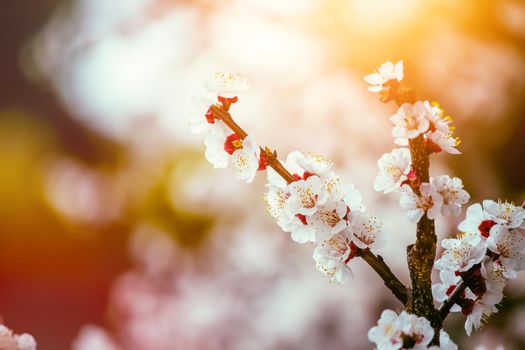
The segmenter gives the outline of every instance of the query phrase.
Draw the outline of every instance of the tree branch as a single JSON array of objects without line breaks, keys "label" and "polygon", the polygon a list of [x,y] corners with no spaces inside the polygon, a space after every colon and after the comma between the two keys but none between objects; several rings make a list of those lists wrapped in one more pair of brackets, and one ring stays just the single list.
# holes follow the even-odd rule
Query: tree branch
[{"label": "tree branch", "polygon": [[[442,321],[439,311],[434,308],[433,303],[433,298],[431,286],[431,274],[436,254],[436,248],[437,238],[435,231],[434,220],[429,220],[425,213],[417,224],[416,236],[416,240],[415,244],[409,247],[407,257],[412,285],[412,300],[407,307],[407,311],[426,318],[430,321],[435,330],[437,335],[442,325]],[[429,166],[430,168],[429,156],[423,136],[419,135],[418,137],[409,141],[410,150],[412,162],[412,167],[421,183],[425,182],[429,183]],[[419,189],[415,188],[414,192],[420,196]],[[433,341],[438,342],[437,336]]]},{"label": "tree branch", "polygon": [[[278,159],[276,151],[272,151],[267,147],[263,149],[261,146],[261,152],[264,153],[267,160],[269,166],[273,168],[287,183],[291,183],[297,180],[294,177],[281,163]],[[236,134],[242,139],[246,138],[249,135],[234,121],[229,112],[217,105],[212,105],[211,109],[215,118],[221,120]]]},{"label": "tree branch", "polygon": [[[403,284],[393,273],[380,256],[376,256],[368,249],[358,249],[355,256],[359,256],[369,264],[383,280],[386,287],[389,288],[399,301],[400,301],[406,306],[408,298],[407,288]],[[228,111],[222,105],[213,105],[211,108],[214,118],[221,120],[236,134],[243,139],[247,137],[248,135],[233,119]],[[282,164],[277,157],[277,153],[267,148],[261,148],[261,152],[264,152],[269,166],[273,168],[287,183],[291,183],[297,180],[294,177]]]},{"label": "tree branch", "polygon": [[356,256],[360,257],[380,276],[383,281],[385,285],[396,297],[403,305],[407,305],[408,297],[407,289],[404,285],[394,274],[391,270],[386,264],[381,256],[377,256],[368,249],[361,249],[357,248]]},{"label": "tree branch", "polygon": [[467,288],[467,284],[463,281],[461,281],[456,287],[452,293],[447,300],[443,303],[439,309],[440,315],[443,321],[447,317],[452,307],[456,302],[459,298],[463,292]]}]

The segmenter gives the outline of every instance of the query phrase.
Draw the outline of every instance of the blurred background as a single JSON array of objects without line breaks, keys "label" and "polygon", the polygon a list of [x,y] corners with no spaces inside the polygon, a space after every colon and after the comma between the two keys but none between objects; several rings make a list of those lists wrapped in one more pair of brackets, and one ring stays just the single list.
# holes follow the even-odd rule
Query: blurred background
[{"label": "blurred background", "polygon": [[[396,111],[393,105],[381,105],[361,78],[385,61],[404,60],[406,83],[416,89],[420,98],[437,100],[454,118],[463,156],[433,155],[431,173],[461,176],[474,201],[503,198],[520,203],[525,200],[525,3],[517,0],[287,0],[116,0],[3,0],[0,17],[0,312],[3,322],[17,332],[33,333],[41,350],[296,349],[370,349],[366,333],[385,307],[401,307],[364,263],[353,261],[354,279],[346,286],[331,284],[316,271],[311,255],[314,246],[293,244],[265,212],[262,175],[250,186],[234,180],[230,170],[216,171],[204,160],[202,138],[189,133],[185,120],[192,96],[200,90],[203,79],[215,70],[245,74],[253,87],[231,110],[237,121],[261,143],[273,146],[284,156],[292,150],[321,153],[335,161],[335,171],[361,190],[368,210],[381,218],[391,239],[381,253],[404,282],[408,282],[404,250],[414,239],[414,228],[403,216],[395,194],[381,195],[372,191],[377,159],[393,147],[388,117]],[[485,330],[468,339],[463,332],[463,317],[450,317],[445,327],[462,348],[505,345],[507,349],[525,349],[525,280],[523,276],[509,284],[500,313],[493,317]],[[440,238],[454,233],[455,222],[437,222]]]}]

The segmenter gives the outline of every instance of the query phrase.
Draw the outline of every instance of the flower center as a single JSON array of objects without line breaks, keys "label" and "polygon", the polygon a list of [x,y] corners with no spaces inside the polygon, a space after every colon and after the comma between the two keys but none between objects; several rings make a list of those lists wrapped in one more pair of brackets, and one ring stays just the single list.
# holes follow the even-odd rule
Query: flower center
[{"label": "flower center", "polygon": [[418,342],[419,338],[417,334],[408,335],[403,333],[401,334],[401,338],[403,342],[403,348],[406,349],[410,349],[414,347]]},{"label": "flower center", "polygon": [[300,198],[302,206],[305,208],[309,209],[315,207],[317,198],[317,197],[318,196],[313,194],[310,188],[306,188],[301,190]]},{"label": "flower center", "polygon": [[418,125],[418,121],[416,117],[416,116],[411,114],[405,117],[405,124],[407,129],[410,130],[417,130],[419,126]]},{"label": "flower center", "polygon": [[320,214],[324,222],[331,227],[335,227],[339,222],[341,220],[337,214],[335,210],[331,210],[333,211],[320,211]]}]

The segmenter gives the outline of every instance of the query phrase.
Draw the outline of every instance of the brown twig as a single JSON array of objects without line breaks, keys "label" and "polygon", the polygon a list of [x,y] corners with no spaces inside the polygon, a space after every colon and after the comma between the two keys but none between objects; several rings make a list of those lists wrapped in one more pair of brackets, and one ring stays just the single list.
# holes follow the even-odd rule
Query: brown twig
[{"label": "brown twig", "polygon": [[[281,163],[278,159],[276,151],[272,151],[267,147],[263,149],[261,146],[261,152],[264,152],[267,161],[269,166],[273,168],[287,183],[291,183],[297,180],[294,177]],[[219,119],[225,123],[230,129],[242,139],[246,138],[248,135],[233,119],[228,111],[226,111],[218,105],[212,105],[211,109],[215,118]]]},{"label": "brown twig", "polygon": [[[358,249],[356,256],[360,256],[366,263],[372,267],[383,280],[385,284],[402,304],[407,305],[408,296],[407,289],[393,273],[380,256],[376,256],[368,249]],[[247,137],[248,135],[233,119],[228,111],[226,111],[220,104],[211,106],[211,109],[215,118],[222,121],[236,134],[243,139]],[[278,159],[276,151],[271,151],[267,146],[265,149],[261,148],[261,152],[264,152],[269,166],[273,168],[287,183],[291,183],[297,180],[294,177],[282,164]]]},{"label": "brown twig", "polygon": [[442,320],[444,320],[448,315],[452,307],[460,297],[467,287],[467,284],[463,281],[461,281],[456,287],[452,293],[447,300],[443,303],[439,309],[440,315]]},{"label": "brown twig", "polygon": [[377,256],[368,249],[358,249],[355,255],[362,258],[382,279],[385,285],[396,297],[404,305],[406,305],[408,301],[408,296],[407,289],[404,285],[394,274],[391,270],[386,264],[381,256]]}]

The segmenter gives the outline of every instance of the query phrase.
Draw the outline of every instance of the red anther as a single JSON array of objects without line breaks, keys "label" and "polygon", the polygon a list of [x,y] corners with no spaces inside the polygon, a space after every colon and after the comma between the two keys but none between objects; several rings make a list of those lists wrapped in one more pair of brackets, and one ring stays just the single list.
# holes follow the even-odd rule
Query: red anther
[{"label": "red anther", "polygon": [[308,225],[307,224],[306,216],[302,214],[296,214],[296,216],[304,225]]},{"label": "red anther", "polygon": [[427,152],[430,154],[434,153],[438,153],[442,151],[441,147],[434,142],[430,139],[426,139],[426,144]]},{"label": "red anther", "polygon": [[479,230],[482,237],[487,238],[490,236],[490,229],[496,224],[494,221],[490,220],[483,220],[478,227]]},{"label": "red anther", "polygon": [[226,138],[224,145],[224,149],[227,153],[231,155],[232,154],[238,149],[242,148],[242,141],[240,137],[236,134],[235,133],[230,135]]},{"label": "red anther", "polygon": [[386,103],[390,101],[398,99],[398,95],[397,93],[400,85],[398,81],[395,79],[391,79],[383,84],[383,90],[380,91],[380,101],[384,103]]},{"label": "red anther", "polygon": [[213,112],[211,108],[211,106],[207,111],[205,115],[207,122],[211,124],[214,124],[215,120]]},{"label": "red anther", "polygon": [[258,171],[261,171],[266,170],[267,166],[268,166],[268,162],[266,156],[266,154],[263,150],[260,154],[259,160],[259,164]]},{"label": "red anther", "polygon": [[316,175],[316,174],[306,171],[303,174],[303,179],[305,180],[312,176]]}]

